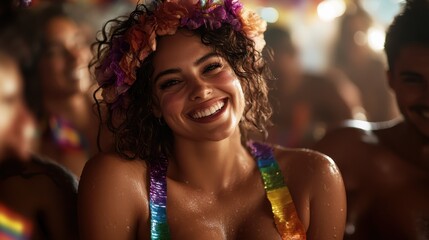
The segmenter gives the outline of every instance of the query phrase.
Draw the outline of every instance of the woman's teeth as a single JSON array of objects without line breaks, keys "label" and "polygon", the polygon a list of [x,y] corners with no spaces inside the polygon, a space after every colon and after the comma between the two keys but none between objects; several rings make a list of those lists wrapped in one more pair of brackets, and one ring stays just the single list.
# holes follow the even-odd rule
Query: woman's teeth
[{"label": "woman's teeth", "polygon": [[203,109],[191,115],[195,119],[197,119],[209,116],[214,114],[220,110],[224,105],[224,103],[223,101],[219,101],[212,106],[205,109]]}]

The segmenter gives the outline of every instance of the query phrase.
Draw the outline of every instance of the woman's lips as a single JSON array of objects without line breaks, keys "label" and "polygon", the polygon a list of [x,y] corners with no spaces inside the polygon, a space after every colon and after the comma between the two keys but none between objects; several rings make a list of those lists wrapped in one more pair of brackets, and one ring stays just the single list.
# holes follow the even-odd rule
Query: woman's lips
[{"label": "woman's lips", "polygon": [[196,121],[201,122],[207,122],[212,120],[223,113],[226,107],[227,103],[227,99],[225,98],[214,102],[209,106],[195,110],[188,114],[190,118]]}]

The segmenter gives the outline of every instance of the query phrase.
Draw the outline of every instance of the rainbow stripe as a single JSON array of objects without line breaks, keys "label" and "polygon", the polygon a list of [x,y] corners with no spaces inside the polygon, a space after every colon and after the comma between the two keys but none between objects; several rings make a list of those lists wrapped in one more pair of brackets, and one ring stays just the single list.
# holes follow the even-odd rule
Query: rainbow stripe
[{"label": "rainbow stripe", "polygon": [[284,182],[284,178],[277,162],[274,157],[273,150],[270,146],[252,141],[248,143],[252,153],[257,160],[258,167],[260,171],[268,199],[271,204],[274,219],[277,229],[283,240],[305,240],[306,236],[304,228],[297,214],[292,198],[288,189]]},{"label": "rainbow stripe", "polygon": [[166,176],[168,161],[166,157],[162,156],[158,164],[150,164],[150,186],[149,190],[150,202],[151,224],[151,240],[163,240],[170,239],[169,226],[168,228],[166,207],[167,197],[167,189]]},{"label": "rainbow stripe", "polygon": [[25,240],[30,239],[31,230],[32,228],[31,223],[22,217],[8,209],[4,206],[0,204],[0,240]]}]

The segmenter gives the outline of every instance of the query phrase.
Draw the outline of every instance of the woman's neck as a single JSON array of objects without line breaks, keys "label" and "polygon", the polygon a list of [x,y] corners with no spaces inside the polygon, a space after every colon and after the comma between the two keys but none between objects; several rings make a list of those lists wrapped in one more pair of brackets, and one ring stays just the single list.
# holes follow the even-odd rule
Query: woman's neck
[{"label": "woman's neck", "polygon": [[231,136],[225,139],[218,141],[196,141],[180,138],[175,140],[174,159],[170,160],[169,169],[169,176],[178,181],[181,181],[197,188],[207,191],[214,192],[218,192],[232,188],[238,182],[255,168],[255,164],[251,156],[241,142],[239,129],[237,128],[236,132]]}]

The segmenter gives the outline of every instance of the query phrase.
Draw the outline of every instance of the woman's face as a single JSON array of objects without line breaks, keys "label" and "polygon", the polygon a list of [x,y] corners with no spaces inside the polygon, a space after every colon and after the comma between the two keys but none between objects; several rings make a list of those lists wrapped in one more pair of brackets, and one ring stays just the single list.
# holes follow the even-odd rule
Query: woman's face
[{"label": "woman's face", "polygon": [[239,80],[226,60],[214,52],[212,48],[202,44],[199,37],[186,30],[179,30],[175,35],[162,37],[158,43],[157,49],[154,59],[154,72],[152,79],[155,83],[155,95],[158,100],[158,104],[155,108],[155,116],[162,117],[172,130],[176,138],[185,138],[191,140],[209,140],[214,141],[224,139],[236,131],[243,113],[245,104],[243,91]]},{"label": "woman's face", "polygon": [[389,83],[395,93],[398,105],[402,113],[409,123],[413,126],[422,134],[427,137],[429,137],[429,47],[417,45],[410,45],[401,50],[399,55],[394,63],[393,69],[389,74]]},{"label": "woman's face", "polygon": [[14,156],[14,157],[27,158],[30,152],[32,136],[31,134],[34,129],[34,122],[25,106],[22,93],[22,83],[19,71],[14,62],[1,60],[0,67],[0,162],[2,158]]},{"label": "woman's face", "polygon": [[57,17],[50,20],[47,24],[44,30],[44,36],[45,42],[42,56],[39,63],[39,76],[40,76],[44,94],[52,95],[65,96],[86,90],[82,88],[88,87],[89,81],[89,74],[88,65],[90,58],[89,46],[85,35],[74,22],[66,18],[61,17]]}]

